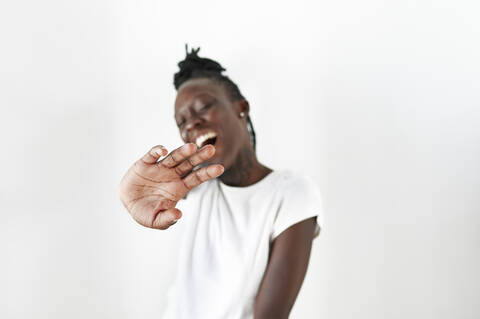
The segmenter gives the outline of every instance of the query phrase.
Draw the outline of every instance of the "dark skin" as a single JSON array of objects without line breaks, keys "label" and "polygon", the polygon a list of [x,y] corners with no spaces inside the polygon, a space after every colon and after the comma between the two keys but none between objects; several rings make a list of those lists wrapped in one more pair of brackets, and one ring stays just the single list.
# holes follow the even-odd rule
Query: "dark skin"
[{"label": "dark skin", "polygon": [[[247,128],[246,117],[249,111],[249,103],[245,100],[233,101],[226,89],[220,84],[207,78],[190,79],[180,86],[175,103],[175,119],[184,143],[194,143],[197,137],[210,131],[214,131],[218,135],[215,144],[215,154],[201,165],[214,164],[221,164],[224,168],[223,174],[218,177],[224,184],[241,187],[249,186],[261,180],[272,171],[257,160]],[[300,289],[305,276],[309,259],[316,220],[311,217],[290,227],[279,235],[271,244],[268,264],[261,283],[255,300],[254,315],[256,319],[271,318],[280,319],[288,317]]]},{"label": "dark skin", "polygon": [[[218,135],[215,144],[215,155],[203,164],[211,164],[215,163],[222,164],[225,169],[224,173],[219,177],[224,184],[241,187],[253,184],[260,180],[273,170],[259,163],[254,152],[246,126],[246,119],[249,109],[247,100],[233,101],[222,86],[206,78],[188,80],[179,88],[175,104],[175,120],[185,143],[194,143],[197,136],[209,131],[213,131]],[[239,116],[242,111],[244,116]]]}]

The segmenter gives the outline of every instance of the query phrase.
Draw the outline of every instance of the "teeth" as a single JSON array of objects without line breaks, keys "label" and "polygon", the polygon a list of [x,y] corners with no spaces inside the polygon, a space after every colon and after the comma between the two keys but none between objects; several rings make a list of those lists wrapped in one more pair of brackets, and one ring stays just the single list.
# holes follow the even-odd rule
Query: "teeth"
[{"label": "teeth", "polygon": [[214,132],[209,132],[207,133],[202,135],[198,137],[197,138],[195,142],[198,148],[202,147],[204,142],[209,139],[216,137],[218,135]]}]

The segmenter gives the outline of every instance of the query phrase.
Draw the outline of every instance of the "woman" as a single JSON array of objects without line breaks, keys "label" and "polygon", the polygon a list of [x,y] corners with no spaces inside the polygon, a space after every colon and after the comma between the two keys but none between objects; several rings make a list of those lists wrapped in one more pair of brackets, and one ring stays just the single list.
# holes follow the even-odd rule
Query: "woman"
[{"label": "woman", "polygon": [[174,75],[174,83],[177,93],[175,104],[175,119],[185,144],[161,159],[169,152],[161,145],[155,146],[129,169],[120,184],[120,198],[136,222],[147,227],[165,229],[180,221],[175,227],[183,227],[177,276],[169,293],[168,305],[164,314],[165,318],[184,318],[188,319],[207,318],[287,318],[304,279],[309,259],[312,241],[319,231],[317,216],[322,217],[318,188],[312,180],[287,170],[273,170],[258,162],[255,152],[255,135],[249,115],[249,104],[235,84],[221,72],[226,71],[215,61],[197,56],[200,49],[189,51],[185,60],[179,63],[180,71]]}]

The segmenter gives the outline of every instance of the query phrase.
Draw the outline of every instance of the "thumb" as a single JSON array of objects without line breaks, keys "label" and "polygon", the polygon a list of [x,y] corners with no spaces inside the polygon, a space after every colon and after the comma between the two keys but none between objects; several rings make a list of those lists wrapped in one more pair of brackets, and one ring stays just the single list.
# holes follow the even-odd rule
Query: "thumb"
[{"label": "thumb", "polygon": [[175,208],[172,208],[167,210],[158,212],[154,217],[151,228],[160,229],[164,230],[168,228],[172,225],[176,223],[178,219],[180,219],[182,215],[182,213],[179,209]]}]

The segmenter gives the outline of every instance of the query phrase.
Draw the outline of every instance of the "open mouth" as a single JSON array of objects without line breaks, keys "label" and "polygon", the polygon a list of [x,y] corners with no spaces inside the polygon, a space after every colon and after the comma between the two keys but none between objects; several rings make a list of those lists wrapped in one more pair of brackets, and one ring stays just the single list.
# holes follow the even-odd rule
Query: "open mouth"
[{"label": "open mouth", "polygon": [[201,136],[197,137],[195,142],[198,148],[200,148],[208,144],[214,145],[217,139],[217,134],[214,132],[208,132],[208,133],[200,135]]}]

